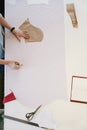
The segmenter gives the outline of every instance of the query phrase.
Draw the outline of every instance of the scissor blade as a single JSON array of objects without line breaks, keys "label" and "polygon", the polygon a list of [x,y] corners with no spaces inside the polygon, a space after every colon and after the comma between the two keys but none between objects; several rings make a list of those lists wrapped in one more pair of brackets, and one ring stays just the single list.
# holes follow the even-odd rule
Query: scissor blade
[{"label": "scissor blade", "polygon": [[40,109],[42,105],[41,105],[38,107],[37,108],[34,112],[34,114]]}]

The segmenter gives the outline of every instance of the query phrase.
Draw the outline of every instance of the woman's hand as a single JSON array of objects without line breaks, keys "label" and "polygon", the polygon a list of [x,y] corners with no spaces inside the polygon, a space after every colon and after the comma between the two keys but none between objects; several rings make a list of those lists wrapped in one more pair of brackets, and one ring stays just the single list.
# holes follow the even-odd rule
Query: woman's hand
[{"label": "woman's hand", "polygon": [[18,30],[14,29],[12,32],[16,38],[20,41],[21,41],[21,37],[26,38],[24,39],[29,39],[30,38],[29,34],[25,31]]},{"label": "woman's hand", "polygon": [[17,61],[9,61],[7,65],[9,65],[11,68],[16,69],[20,69],[22,65],[23,64],[21,64]]},{"label": "woman's hand", "polygon": [[0,24],[5,27],[9,29],[20,42],[22,36],[23,37],[26,39],[30,38],[29,34],[25,31],[17,30],[16,31],[15,27],[12,27],[6,20],[2,15],[0,18]]}]

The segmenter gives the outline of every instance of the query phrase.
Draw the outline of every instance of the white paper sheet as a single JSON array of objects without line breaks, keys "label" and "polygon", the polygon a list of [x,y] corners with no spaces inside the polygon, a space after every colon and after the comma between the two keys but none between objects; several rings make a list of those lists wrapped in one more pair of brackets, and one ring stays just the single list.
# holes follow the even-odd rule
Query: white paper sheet
[{"label": "white paper sheet", "polygon": [[[21,104],[16,100],[12,101],[11,101],[5,104],[5,115],[6,115],[17,118],[22,119],[27,121],[26,114],[27,113],[33,112],[35,110],[28,108],[30,107],[27,107]],[[34,117],[31,121],[32,122],[38,123],[40,127],[45,127],[50,128],[56,130],[56,125],[52,118],[52,116],[50,112],[50,111],[47,110],[45,106],[42,106],[37,112]],[[10,119],[5,119],[5,130],[9,130],[6,128],[12,128],[14,125],[14,121],[8,120]],[[25,130],[27,130],[27,125],[22,123],[15,122],[16,125],[18,126],[17,129],[20,128],[21,130],[20,124],[24,127],[25,125]],[[28,126],[32,129],[35,129],[33,126]],[[12,123],[9,127],[7,124],[8,121],[8,124]],[[39,128],[35,128],[37,129]]]},{"label": "white paper sheet", "polygon": [[8,93],[10,88],[13,92],[14,92],[19,101],[25,105],[29,106],[33,108],[38,106],[42,104],[46,104],[56,100],[57,99],[67,99],[67,93],[66,76],[65,55],[64,28],[64,11],[63,0],[52,0],[52,2],[49,1],[49,4],[44,4],[30,6],[26,4],[24,0],[18,0],[16,6],[8,5],[10,4],[6,3],[5,8],[5,16],[7,20],[11,25],[16,27],[17,28],[23,23],[25,19],[29,18],[30,23],[35,26],[39,27],[43,31],[44,37],[42,41],[38,43],[39,42],[31,43],[27,43],[27,44],[23,41],[22,40],[20,44],[17,40],[10,32],[6,30],[5,49],[5,58],[7,59],[16,60],[23,64],[22,68],[19,70],[14,71],[16,70],[10,68],[10,67],[6,66],[6,76],[5,80],[6,84],[6,91],[5,89],[6,94]]},{"label": "white paper sheet", "polygon": [[85,77],[81,77],[77,76],[79,77],[73,77],[72,90],[72,95],[71,99],[74,100],[80,101],[87,102],[87,78]]}]

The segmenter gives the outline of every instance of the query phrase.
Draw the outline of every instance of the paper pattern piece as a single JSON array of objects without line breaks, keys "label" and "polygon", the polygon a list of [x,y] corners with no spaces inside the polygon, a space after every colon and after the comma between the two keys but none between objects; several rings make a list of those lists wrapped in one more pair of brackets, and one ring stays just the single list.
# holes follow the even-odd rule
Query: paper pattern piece
[{"label": "paper pattern piece", "polygon": [[30,23],[28,19],[26,20],[25,20],[23,24],[18,28],[23,31],[27,31],[30,37],[29,39],[25,39],[26,42],[38,42],[42,41],[43,37],[43,33],[42,30],[34,26]]},{"label": "paper pattern piece", "polygon": [[75,102],[86,103],[87,103],[87,77],[77,76],[72,76],[72,80],[71,89],[71,95],[70,100]]}]

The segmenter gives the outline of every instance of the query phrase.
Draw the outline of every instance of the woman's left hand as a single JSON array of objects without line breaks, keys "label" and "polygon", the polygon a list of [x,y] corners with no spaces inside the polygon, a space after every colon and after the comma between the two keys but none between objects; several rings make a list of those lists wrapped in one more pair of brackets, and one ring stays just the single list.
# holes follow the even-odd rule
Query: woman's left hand
[{"label": "woman's left hand", "polygon": [[18,40],[19,41],[21,41],[21,37],[26,38],[24,39],[29,39],[30,38],[29,34],[25,31],[18,30],[14,29],[12,32]]}]

